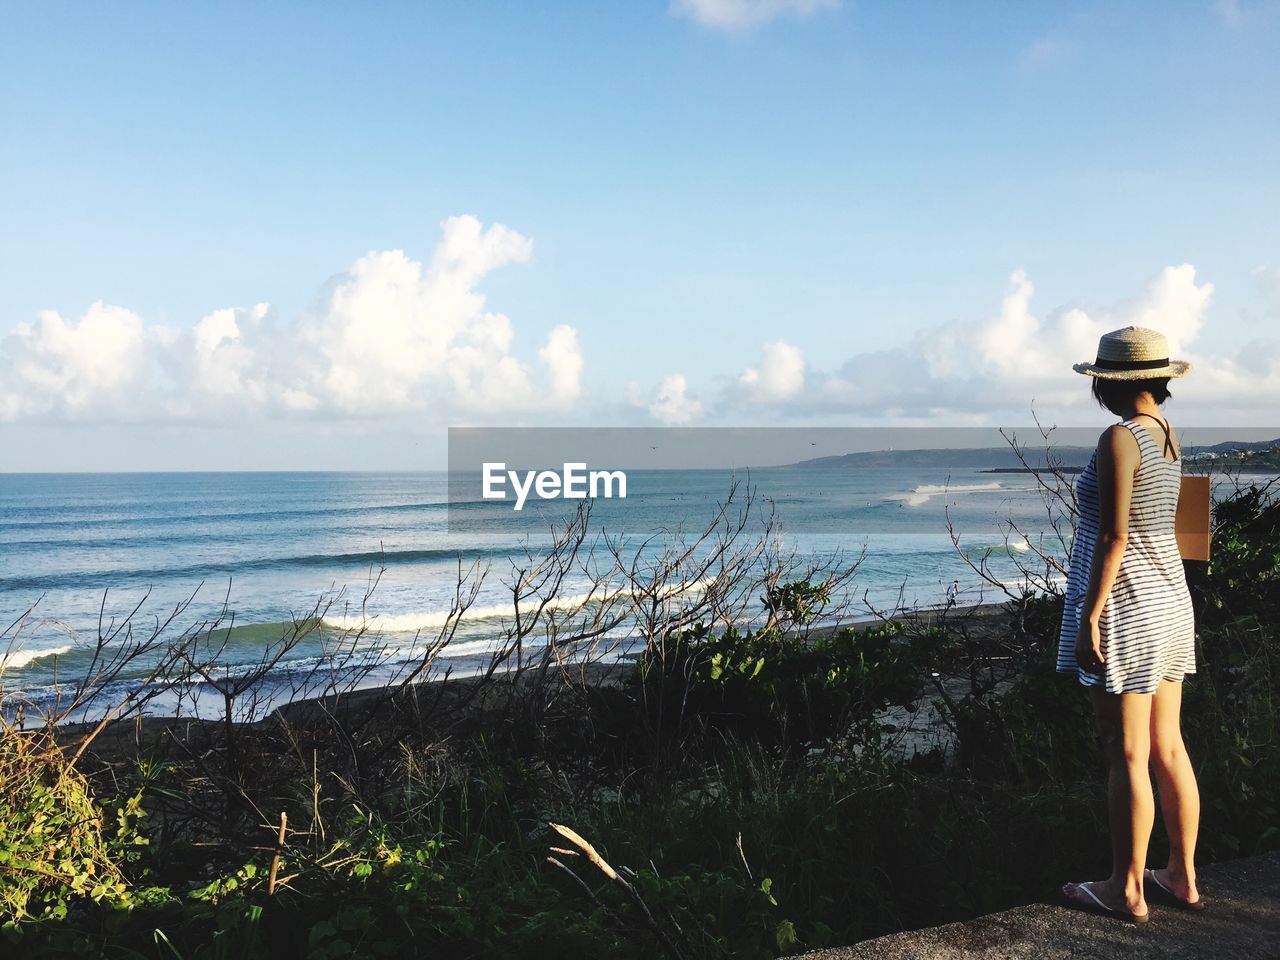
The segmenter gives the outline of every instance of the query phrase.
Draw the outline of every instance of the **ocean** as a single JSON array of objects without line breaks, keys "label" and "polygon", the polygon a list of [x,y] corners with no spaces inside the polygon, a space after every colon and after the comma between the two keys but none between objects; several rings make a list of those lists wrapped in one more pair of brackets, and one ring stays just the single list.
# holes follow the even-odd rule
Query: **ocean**
[{"label": "ocean", "polygon": [[[521,559],[550,542],[546,526],[512,514],[507,505],[450,531],[447,474],[439,473],[252,473],[0,474],[0,630],[0,679],[7,694],[47,703],[90,669],[98,637],[111,637],[97,657],[123,647],[125,623],[137,638],[162,626],[170,638],[218,625],[219,666],[230,675],[258,663],[272,642],[319,613],[319,623],[272,670],[282,681],[314,667],[344,643],[377,651],[378,666],[361,683],[385,682],[397,665],[413,661],[448,617],[461,565],[477,560],[489,569],[471,608],[436,663],[461,674],[482,664],[513,614],[510,580]],[[1025,542],[1006,542],[1009,518],[1033,534],[1046,526],[1045,508],[1032,476],[947,467],[835,471],[783,466],[736,475],[754,488],[757,506],[775,509],[786,548],[818,559],[867,553],[848,594],[852,612],[938,605],[953,577],[961,582],[961,604],[1003,600],[1000,590],[976,576],[947,533],[948,511],[969,558],[986,557],[994,574],[1014,584],[1030,552]],[[735,475],[726,470],[669,470],[632,473],[627,500],[595,500],[592,527],[621,541],[638,556],[653,556],[672,531],[701,529],[727,494]],[[144,656],[123,666],[117,684],[142,684],[155,660]],[[591,585],[580,569],[559,587],[565,602]],[[612,631],[625,649],[627,626]]]}]

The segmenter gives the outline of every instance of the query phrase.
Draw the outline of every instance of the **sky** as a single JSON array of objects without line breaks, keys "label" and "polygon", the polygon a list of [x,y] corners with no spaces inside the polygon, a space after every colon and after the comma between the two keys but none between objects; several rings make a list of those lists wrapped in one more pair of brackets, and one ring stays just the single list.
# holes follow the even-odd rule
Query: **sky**
[{"label": "sky", "polygon": [[6,3],[0,55],[0,470],[409,469],[442,467],[449,425],[707,426],[1017,424],[1106,425],[1071,363],[1092,358],[1100,333],[1131,323],[1161,329],[1193,368],[1167,409],[1175,423],[1280,425],[1280,2],[880,3],[832,0],[641,0],[625,3],[110,4]]}]

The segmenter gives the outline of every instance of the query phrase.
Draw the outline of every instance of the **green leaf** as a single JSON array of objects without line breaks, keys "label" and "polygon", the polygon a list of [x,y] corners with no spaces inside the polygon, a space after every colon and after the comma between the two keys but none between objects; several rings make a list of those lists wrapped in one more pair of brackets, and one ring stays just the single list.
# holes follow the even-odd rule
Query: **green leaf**
[{"label": "green leaf", "polygon": [[777,906],[778,902],[773,896],[771,892],[772,884],[772,878],[766,877],[761,880],[760,889],[765,895],[772,906]]},{"label": "green leaf", "polygon": [[777,925],[775,933],[776,942],[779,949],[783,951],[788,950],[796,944],[798,939],[793,923],[789,920],[783,920]]}]

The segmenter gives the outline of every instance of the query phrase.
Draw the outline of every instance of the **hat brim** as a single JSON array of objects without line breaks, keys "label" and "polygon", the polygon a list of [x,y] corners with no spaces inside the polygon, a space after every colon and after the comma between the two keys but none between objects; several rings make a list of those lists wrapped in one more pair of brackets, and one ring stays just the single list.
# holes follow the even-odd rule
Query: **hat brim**
[{"label": "hat brim", "polygon": [[1101,379],[1112,380],[1141,380],[1183,377],[1191,369],[1191,363],[1186,361],[1170,361],[1165,367],[1131,370],[1119,370],[1100,367],[1093,363],[1075,363],[1072,368],[1075,372]]}]

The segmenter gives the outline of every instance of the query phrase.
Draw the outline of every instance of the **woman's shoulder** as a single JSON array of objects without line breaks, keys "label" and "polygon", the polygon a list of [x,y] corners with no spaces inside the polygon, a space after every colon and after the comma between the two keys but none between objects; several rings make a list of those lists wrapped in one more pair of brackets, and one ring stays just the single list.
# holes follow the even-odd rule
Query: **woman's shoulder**
[{"label": "woman's shoulder", "polygon": [[1126,420],[1110,426],[1100,435],[1096,453],[1100,461],[1112,463],[1118,466],[1131,466],[1136,469],[1142,458],[1139,440],[1133,429],[1134,423]]},{"label": "woman's shoulder", "polygon": [[1137,424],[1131,420],[1126,420],[1110,425],[1099,435],[1098,450],[1113,449],[1120,447],[1125,447],[1138,444],[1138,438],[1134,429]]}]

